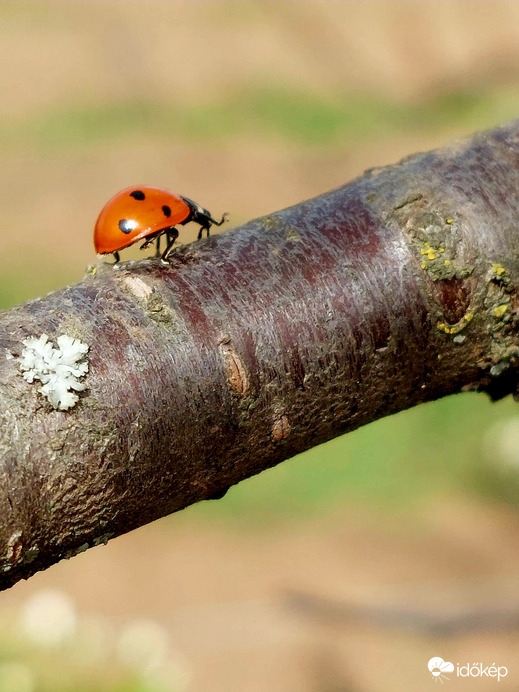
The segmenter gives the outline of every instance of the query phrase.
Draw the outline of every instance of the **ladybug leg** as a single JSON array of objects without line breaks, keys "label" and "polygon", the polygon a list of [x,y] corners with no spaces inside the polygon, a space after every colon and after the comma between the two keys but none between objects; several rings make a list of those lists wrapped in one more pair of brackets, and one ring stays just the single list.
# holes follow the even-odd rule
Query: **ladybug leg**
[{"label": "ladybug leg", "polygon": [[197,240],[200,240],[202,238],[204,230],[206,231],[206,237],[209,237],[210,233],[210,224],[206,225],[201,225],[197,238]]},{"label": "ladybug leg", "polygon": [[115,251],[111,254],[113,254],[114,258],[115,259],[114,264],[118,264],[120,260],[120,256],[118,251]]},{"label": "ladybug leg", "polygon": [[221,220],[217,221],[211,217],[208,217],[209,221],[213,224],[217,226],[221,226],[224,222],[228,220],[229,213],[225,212],[222,216]]},{"label": "ladybug leg", "polygon": [[161,253],[160,252],[160,246],[161,234],[159,234],[156,239],[156,248],[155,257],[159,257]]},{"label": "ladybug leg", "polygon": [[214,220],[209,214],[205,215],[199,214],[196,220],[201,226],[198,236],[198,241],[202,238],[204,229],[206,232],[206,237],[210,236],[210,226],[213,225],[220,226],[226,221],[228,217],[228,213],[227,212],[222,215],[221,221]]},{"label": "ladybug leg", "polygon": [[165,250],[161,256],[161,261],[164,263],[169,263],[167,258],[179,234],[175,227],[172,227],[166,231],[167,245]]}]

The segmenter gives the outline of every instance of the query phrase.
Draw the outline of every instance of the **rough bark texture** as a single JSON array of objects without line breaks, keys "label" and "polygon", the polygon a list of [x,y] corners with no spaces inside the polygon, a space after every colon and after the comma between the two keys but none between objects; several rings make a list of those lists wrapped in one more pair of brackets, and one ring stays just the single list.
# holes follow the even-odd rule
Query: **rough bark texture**
[{"label": "rough bark texture", "polygon": [[[411,157],[394,166],[372,170],[347,186],[174,252],[169,268],[152,259],[97,267],[81,283],[0,314],[0,523],[1,589],[74,554],[190,504],[223,493],[227,487],[304,450],[388,414],[465,389],[485,389],[496,397],[514,391],[517,379],[517,288],[519,280],[519,125],[517,121],[448,148]],[[45,333],[53,340],[64,333],[89,344],[89,371],[79,403],[69,411],[57,411],[22,377],[18,360],[24,338]]]}]

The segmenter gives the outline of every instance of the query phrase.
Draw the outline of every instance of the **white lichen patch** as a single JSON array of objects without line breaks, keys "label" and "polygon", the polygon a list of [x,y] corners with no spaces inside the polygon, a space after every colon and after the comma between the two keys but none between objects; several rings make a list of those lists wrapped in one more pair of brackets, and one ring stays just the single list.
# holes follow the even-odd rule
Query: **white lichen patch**
[{"label": "white lichen patch", "polygon": [[153,292],[153,288],[147,284],[141,279],[137,277],[125,277],[124,282],[133,294],[139,299],[146,300],[150,297]]},{"label": "white lichen patch", "polygon": [[79,397],[75,392],[82,391],[86,388],[86,384],[80,380],[88,373],[88,363],[85,356],[89,349],[88,345],[67,335],[62,335],[57,338],[57,347],[50,342],[46,334],[42,334],[39,338],[30,337],[22,341],[25,347],[19,359],[20,368],[26,381],[30,383],[41,381],[40,393],[47,398],[53,408],[60,410],[67,410],[73,407],[77,402]]}]

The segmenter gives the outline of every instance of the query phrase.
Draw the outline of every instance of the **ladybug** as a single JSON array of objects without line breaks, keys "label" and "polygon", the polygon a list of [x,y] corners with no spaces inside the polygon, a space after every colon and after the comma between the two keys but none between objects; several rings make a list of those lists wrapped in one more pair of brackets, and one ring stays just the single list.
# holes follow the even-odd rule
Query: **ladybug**
[{"label": "ladybug", "polygon": [[[219,222],[211,216],[210,212],[188,198],[171,193],[164,189],[147,186],[126,188],[115,195],[103,208],[96,222],[94,233],[94,245],[97,254],[113,253],[116,263],[120,262],[119,251],[139,241],[144,239],[141,249],[148,247],[156,239],[156,256],[160,256],[162,261],[167,262],[167,257],[179,234],[176,225],[184,225],[191,221],[200,224],[198,239],[202,237],[204,229],[208,237],[211,225],[221,226],[228,217],[224,214]],[[160,238],[166,234],[166,250],[160,254]]]}]

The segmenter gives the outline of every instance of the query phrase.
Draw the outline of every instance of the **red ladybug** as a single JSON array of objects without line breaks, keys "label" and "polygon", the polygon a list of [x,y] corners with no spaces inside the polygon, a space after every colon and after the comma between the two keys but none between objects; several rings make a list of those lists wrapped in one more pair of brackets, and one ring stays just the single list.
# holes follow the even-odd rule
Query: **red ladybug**
[{"label": "red ladybug", "polygon": [[167,241],[165,250],[161,255],[161,259],[165,261],[178,235],[177,224],[184,225],[191,221],[200,224],[198,239],[202,238],[203,230],[209,236],[211,224],[219,226],[227,219],[227,214],[223,215],[220,221],[216,221],[208,211],[189,199],[182,196],[173,194],[164,189],[147,186],[125,188],[111,199],[102,210],[95,225],[94,236],[95,251],[99,254],[113,253],[116,263],[119,262],[119,251],[145,238],[141,249],[146,247],[154,240],[158,241],[156,255],[160,255],[160,238],[165,233]]}]

